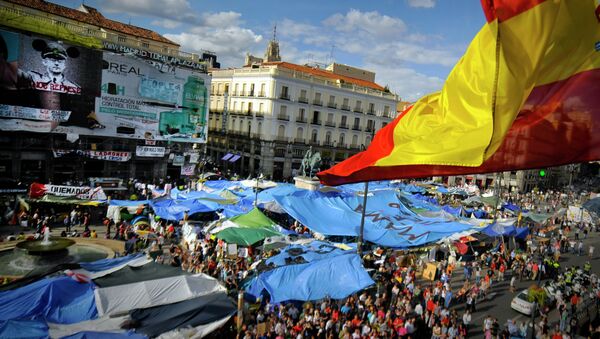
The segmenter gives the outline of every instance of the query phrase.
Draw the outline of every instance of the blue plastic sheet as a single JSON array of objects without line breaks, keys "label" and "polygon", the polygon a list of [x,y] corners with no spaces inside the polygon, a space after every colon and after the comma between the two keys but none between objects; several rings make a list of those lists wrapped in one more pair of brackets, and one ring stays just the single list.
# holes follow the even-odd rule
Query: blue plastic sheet
[{"label": "blue plastic sheet", "polygon": [[[458,232],[464,231],[472,228],[469,224],[446,220],[441,217],[423,216],[413,210],[422,206],[431,205],[403,195],[396,196],[395,192],[385,191],[368,197],[364,230],[364,239],[375,244],[397,248],[406,248],[434,242]],[[316,197],[309,199],[293,196],[276,197],[278,202],[286,212],[313,231],[326,235],[353,236],[358,236],[361,219],[362,203],[363,197],[354,196],[350,197]]]},{"label": "blue plastic sheet", "polygon": [[442,209],[450,214],[454,215],[455,216],[460,216],[462,211],[462,207],[453,207],[448,205],[444,205],[443,207],[442,205]]},{"label": "blue plastic sheet", "polygon": [[81,267],[88,271],[93,272],[97,272],[106,270],[123,264],[143,256],[145,255],[142,253],[134,254],[122,257],[116,258],[111,258],[103,259],[91,262],[84,262],[80,263]]},{"label": "blue plastic sheet", "polygon": [[513,236],[517,238],[525,238],[529,233],[529,227],[522,227],[518,228],[513,225],[505,226],[495,223],[496,224],[491,224],[482,230],[481,232],[487,235],[492,237],[501,236]]},{"label": "blue plastic sheet", "polygon": [[[290,300],[298,300],[305,301],[322,299],[328,297],[335,299],[342,299],[375,283],[362,266],[360,259],[354,250],[345,251],[322,242],[315,241],[307,246],[293,245],[287,248],[279,255],[268,260],[277,267],[261,274],[253,280],[248,288],[247,292],[257,297],[261,295],[262,291],[266,290],[270,296],[272,302],[277,303]],[[285,257],[295,258],[302,257],[306,263],[292,264],[286,264]],[[289,248],[301,249],[305,252],[296,256],[290,254]]]},{"label": "blue plastic sheet", "polygon": [[49,338],[48,329],[47,323],[43,321],[27,320],[8,320],[4,321],[0,321],[0,338],[8,339],[12,339]]},{"label": "blue plastic sheet", "polygon": [[520,207],[511,203],[507,203],[502,206],[503,209],[507,209],[511,211],[516,212],[521,210]]},{"label": "blue plastic sheet", "polygon": [[0,292],[0,320],[44,320],[55,323],[64,324],[70,324],[93,319],[97,316],[92,283],[80,283],[69,277],[57,277],[40,280],[26,286],[10,291]]},{"label": "blue plastic sheet", "polygon": [[79,332],[69,336],[62,337],[62,339],[113,339],[111,338],[120,339],[143,339],[148,338],[144,335],[138,334],[132,331],[121,333],[98,332],[90,331],[82,331],[84,332]]},{"label": "blue plastic sheet", "polygon": [[195,199],[179,200],[166,199],[162,200],[149,202],[156,215],[163,219],[170,220],[183,220],[186,210],[190,216],[195,213],[216,211],[222,207],[219,203],[205,200],[201,202]]},{"label": "blue plastic sheet", "polygon": [[[110,206],[132,207],[135,207],[140,205],[144,205],[148,204],[151,200],[123,200],[111,199],[109,203]],[[108,200],[105,201],[108,202]]]}]

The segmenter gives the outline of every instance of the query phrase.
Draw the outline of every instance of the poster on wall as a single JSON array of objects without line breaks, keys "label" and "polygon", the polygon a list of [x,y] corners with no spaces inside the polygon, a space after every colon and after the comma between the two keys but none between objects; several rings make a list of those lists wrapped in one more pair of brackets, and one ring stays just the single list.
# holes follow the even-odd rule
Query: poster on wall
[{"label": "poster on wall", "polygon": [[0,62],[0,130],[18,130],[25,125],[24,121],[36,122],[36,128],[32,131],[117,137],[152,140],[165,140],[196,143],[206,143],[210,76],[191,67],[162,67],[160,58],[143,59],[134,55],[124,55],[78,47],[47,39],[0,30],[0,51],[4,51]]},{"label": "poster on wall", "polygon": [[0,51],[7,51],[1,53],[0,64],[0,129],[16,130],[25,125],[24,121],[44,122],[42,127],[32,131],[55,132],[62,126],[73,126],[86,131],[86,134],[93,134],[94,129],[103,128],[98,122],[94,110],[95,99],[100,93],[102,52],[67,44],[49,39],[0,30]]},{"label": "poster on wall", "polygon": [[141,157],[164,157],[165,153],[165,147],[153,146],[137,146],[136,149],[136,156]]},{"label": "poster on wall", "polygon": [[189,164],[187,165],[183,165],[181,168],[181,175],[186,176],[190,176],[194,175],[196,165],[194,164]]}]

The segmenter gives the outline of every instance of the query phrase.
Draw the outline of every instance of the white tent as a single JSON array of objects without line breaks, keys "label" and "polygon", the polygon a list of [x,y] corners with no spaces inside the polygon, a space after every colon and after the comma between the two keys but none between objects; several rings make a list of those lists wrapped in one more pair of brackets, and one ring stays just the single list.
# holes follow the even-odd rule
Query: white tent
[{"label": "white tent", "polygon": [[118,315],[123,312],[126,312],[132,309],[143,308],[169,304],[222,291],[226,293],[226,289],[215,279],[205,274],[199,274],[195,275],[183,275],[116,286],[103,288],[99,288],[94,291],[96,305],[99,316],[107,315]]}]

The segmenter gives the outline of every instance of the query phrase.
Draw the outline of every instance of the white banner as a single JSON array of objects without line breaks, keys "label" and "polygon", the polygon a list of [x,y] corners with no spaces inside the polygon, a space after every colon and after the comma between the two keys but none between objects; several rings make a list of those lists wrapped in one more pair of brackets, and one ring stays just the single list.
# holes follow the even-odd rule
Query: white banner
[{"label": "white banner", "polygon": [[141,157],[164,157],[165,153],[165,147],[153,146],[137,146],[136,149],[136,156]]},{"label": "white banner", "polygon": [[181,167],[181,175],[187,176],[191,176],[195,174],[194,173],[196,165],[195,164],[191,164],[189,165],[185,165]]},{"label": "white banner", "polygon": [[15,106],[0,104],[0,117],[7,118],[25,119],[34,120],[49,121],[64,122],[68,121],[71,111],[55,110],[43,109],[19,106]]},{"label": "white banner", "polygon": [[32,183],[30,187],[30,197],[34,198],[38,198],[48,194],[51,195],[65,197],[74,197],[79,199],[96,200],[106,200],[107,198],[102,188],[98,187],[92,188],[88,186],[72,186],[56,185],[46,184]]},{"label": "white banner", "polygon": [[36,121],[16,119],[0,119],[0,130],[15,131],[25,131],[43,133],[48,133],[52,131],[52,122],[42,121]]},{"label": "white banner", "polygon": [[59,149],[57,150],[53,150],[54,157],[61,157],[70,154],[74,154],[87,157],[93,159],[111,161],[121,162],[125,162],[131,159],[131,152],[106,151],[98,151],[86,150],[88,151],[80,150],[63,150]]}]

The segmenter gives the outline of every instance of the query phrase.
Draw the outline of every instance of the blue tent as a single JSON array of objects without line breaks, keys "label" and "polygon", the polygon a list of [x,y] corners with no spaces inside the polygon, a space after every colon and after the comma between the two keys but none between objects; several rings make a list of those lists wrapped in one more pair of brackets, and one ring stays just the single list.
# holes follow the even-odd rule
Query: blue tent
[{"label": "blue tent", "polygon": [[375,283],[362,266],[360,258],[353,249],[345,251],[326,242],[314,241],[306,245],[291,245],[284,249],[280,254],[268,259],[266,263],[270,269],[256,276],[249,286],[247,292],[257,298],[265,290],[270,296],[272,302],[277,303],[290,300],[300,300],[304,301],[321,299],[328,297],[335,299],[342,299]]},{"label": "blue tent", "polygon": [[156,215],[163,219],[170,220],[182,220],[186,211],[187,211],[189,215],[200,212],[210,212],[218,210],[223,207],[219,203],[205,200],[201,202],[194,199],[180,200],[164,199],[162,200],[156,200],[149,202]]},{"label": "blue tent", "polygon": [[49,338],[48,327],[45,321],[33,320],[4,320],[0,322],[0,338],[8,339],[43,338]]},{"label": "blue tent", "polygon": [[84,332],[79,332],[72,335],[63,337],[62,339],[122,339],[144,339],[148,337],[141,334],[138,334],[132,331],[120,333],[101,332],[87,331],[82,331]]},{"label": "blue tent", "polygon": [[57,277],[44,279],[14,290],[0,292],[0,321],[13,320],[44,320],[55,323],[64,324],[71,324],[96,318],[97,314],[92,283],[80,283],[69,277]]},{"label": "blue tent", "polygon": [[462,207],[461,206],[457,207],[453,207],[449,205],[446,205],[442,206],[442,209],[448,213],[455,216],[460,216],[462,211]]},{"label": "blue tent", "polygon": [[[471,225],[448,220],[440,217],[425,217],[414,211],[431,205],[414,198],[403,195],[397,195],[391,191],[382,191],[374,194],[368,198],[366,215],[364,227],[364,239],[370,242],[388,247],[403,248],[418,246],[437,241],[455,233],[471,229]],[[314,196],[309,199],[292,195],[284,197],[276,197],[277,203],[289,214],[313,231],[326,235],[353,236],[358,236],[361,218],[363,196],[340,197]]]},{"label": "blue tent", "polygon": [[487,235],[492,237],[501,236],[513,236],[517,238],[525,238],[529,233],[529,227],[516,227],[513,225],[506,226],[496,223],[492,223],[480,231]]},{"label": "blue tent", "polygon": [[108,200],[104,201],[106,202],[111,206],[131,207],[135,207],[140,205],[144,205],[148,204],[151,200],[123,200],[113,199],[109,201]]},{"label": "blue tent", "polygon": [[84,262],[80,263],[81,267],[90,272],[97,272],[106,270],[121,265],[138,258],[139,258],[145,255],[143,253],[133,254],[117,258],[108,258],[95,261],[91,262]]},{"label": "blue tent", "polygon": [[522,209],[518,206],[511,203],[507,203],[502,206],[502,209],[507,209],[513,212],[517,212],[521,210]]}]

